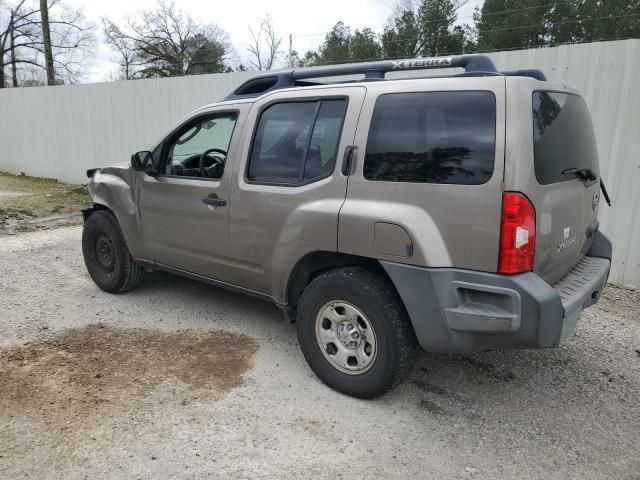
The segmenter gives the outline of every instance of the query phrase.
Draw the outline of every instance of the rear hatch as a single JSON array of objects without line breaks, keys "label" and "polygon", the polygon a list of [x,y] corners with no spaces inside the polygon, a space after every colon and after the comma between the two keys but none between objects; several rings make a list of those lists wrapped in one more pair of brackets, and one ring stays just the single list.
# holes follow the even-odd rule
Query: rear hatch
[{"label": "rear hatch", "polygon": [[593,233],[598,228],[597,215],[600,196],[598,156],[593,126],[587,107],[582,97],[572,91],[556,91],[537,89],[530,95],[533,132],[533,165],[535,183],[532,178],[524,192],[531,200],[536,211],[536,241],[534,263],[534,271],[549,283],[554,284],[566,275],[585,255],[591,246]]}]

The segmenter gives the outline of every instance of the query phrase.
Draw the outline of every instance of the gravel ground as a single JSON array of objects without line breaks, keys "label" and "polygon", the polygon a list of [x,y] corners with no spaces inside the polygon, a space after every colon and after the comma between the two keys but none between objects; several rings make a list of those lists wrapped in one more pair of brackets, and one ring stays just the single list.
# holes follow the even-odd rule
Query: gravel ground
[{"label": "gravel ground", "polygon": [[80,252],[80,227],[72,227],[0,238],[0,478],[130,479],[257,478],[432,478],[640,479],[640,294],[608,287],[603,302],[585,312],[576,332],[559,350],[492,352],[469,355],[422,354],[411,376],[395,391],[375,401],[361,401],[337,394],[320,383],[306,365],[297,344],[294,328],[284,322],[276,308],[260,301],[166,274],[149,275],[139,290],[117,297],[99,291],[87,276]]}]

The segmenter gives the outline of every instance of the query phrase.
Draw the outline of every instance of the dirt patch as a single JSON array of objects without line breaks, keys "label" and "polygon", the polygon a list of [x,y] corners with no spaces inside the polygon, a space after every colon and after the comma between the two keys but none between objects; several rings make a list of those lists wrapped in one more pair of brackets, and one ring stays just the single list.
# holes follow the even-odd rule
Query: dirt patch
[{"label": "dirt patch", "polygon": [[420,389],[426,392],[433,393],[437,395],[447,395],[448,393],[446,390],[436,385],[417,379],[412,380],[412,382],[415,385]]},{"label": "dirt patch", "polygon": [[419,403],[419,407],[424,410],[431,414],[438,415],[444,415],[448,412],[436,403],[428,399],[422,399]]},{"label": "dirt patch", "polygon": [[81,185],[61,183],[54,179],[47,179],[18,175],[13,175],[0,172],[0,234],[12,234],[19,232],[38,230],[61,226],[80,224],[82,220],[81,210],[91,204],[87,188]]},{"label": "dirt patch", "polygon": [[640,290],[629,290],[609,285],[603,291],[599,300],[593,308],[626,319],[631,320],[640,321]]},{"label": "dirt patch", "polygon": [[224,332],[199,332],[191,331],[163,332],[155,330],[122,328],[94,325],[68,330],[49,340],[0,350],[0,422],[3,432],[0,438],[0,471],[12,478],[27,474],[36,476],[53,468],[59,471],[81,462],[98,461],[103,451],[115,446],[123,448],[143,436],[167,436],[172,427],[193,420],[193,408],[210,404],[229,390],[243,384],[243,375],[252,365],[252,359],[258,348],[254,340],[246,336]]},{"label": "dirt patch", "polygon": [[306,435],[312,437],[317,440],[322,440],[331,443],[336,443],[337,439],[334,430],[334,425],[329,419],[323,419],[322,421],[315,419],[303,417],[298,417],[292,424],[302,429]]},{"label": "dirt patch", "polygon": [[516,378],[513,371],[488,363],[486,363],[476,358],[459,354],[455,354],[450,357],[454,360],[470,365],[478,372],[493,380],[500,382],[508,382],[513,380]]}]

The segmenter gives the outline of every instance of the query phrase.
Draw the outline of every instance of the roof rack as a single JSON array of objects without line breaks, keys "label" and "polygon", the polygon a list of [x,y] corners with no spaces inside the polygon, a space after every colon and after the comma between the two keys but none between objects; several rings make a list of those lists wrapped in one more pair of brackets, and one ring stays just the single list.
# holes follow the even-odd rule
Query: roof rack
[{"label": "roof rack", "polygon": [[359,74],[364,74],[364,81],[375,81],[384,80],[386,73],[413,70],[419,70],[449,68],[464,68],[466,76],[498,75],[521,76],[528,76],[542,80],[546,80],[543,73],[538,70],[520,70],[512,72],[499,73],[490,57],[484,55],[471,54],[454,56],[395,60],[386,60],[373,62],[345,64],[301,69],[286,70],[268,74],[256,76],[246,81],[224,99],[229,100],[256,97],[269,91],[298,86],[318,85],[318,83],[303,80]]},{"label": "roof rack", "polygon": [[540,81],[547,81],[546,75],[542,71],[538,69],[518,69],[520,70],[506,71],[501,71],[500,74],[507,76],[519,76],[530,77]]}]

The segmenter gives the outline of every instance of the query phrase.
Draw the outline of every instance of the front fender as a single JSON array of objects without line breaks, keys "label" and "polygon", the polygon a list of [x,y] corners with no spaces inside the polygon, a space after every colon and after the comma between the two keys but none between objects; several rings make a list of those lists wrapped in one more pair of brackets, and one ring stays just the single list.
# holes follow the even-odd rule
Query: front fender
[{"label": "front fender", "polygon": [[134,216],[137,209],[132,190],[128,183],[123,179],[111,174],[96,172],[89,183],[89,189],[93,202],[97,204],[103,205],[113,211],[115,215],[122,214],[130,216]]},{"label": "front fender", "polygon": [[138,211],[135,190],[132,186],[134,179],[132,171],[124,169],[103,169],[94,173],[89,183],[89,191],[95,207],[82,211],[86,220],[94,211],[104,208],[110,210],[117,219],[131,255],[135,258],[141,257],[142,247],[138,226]]}]

